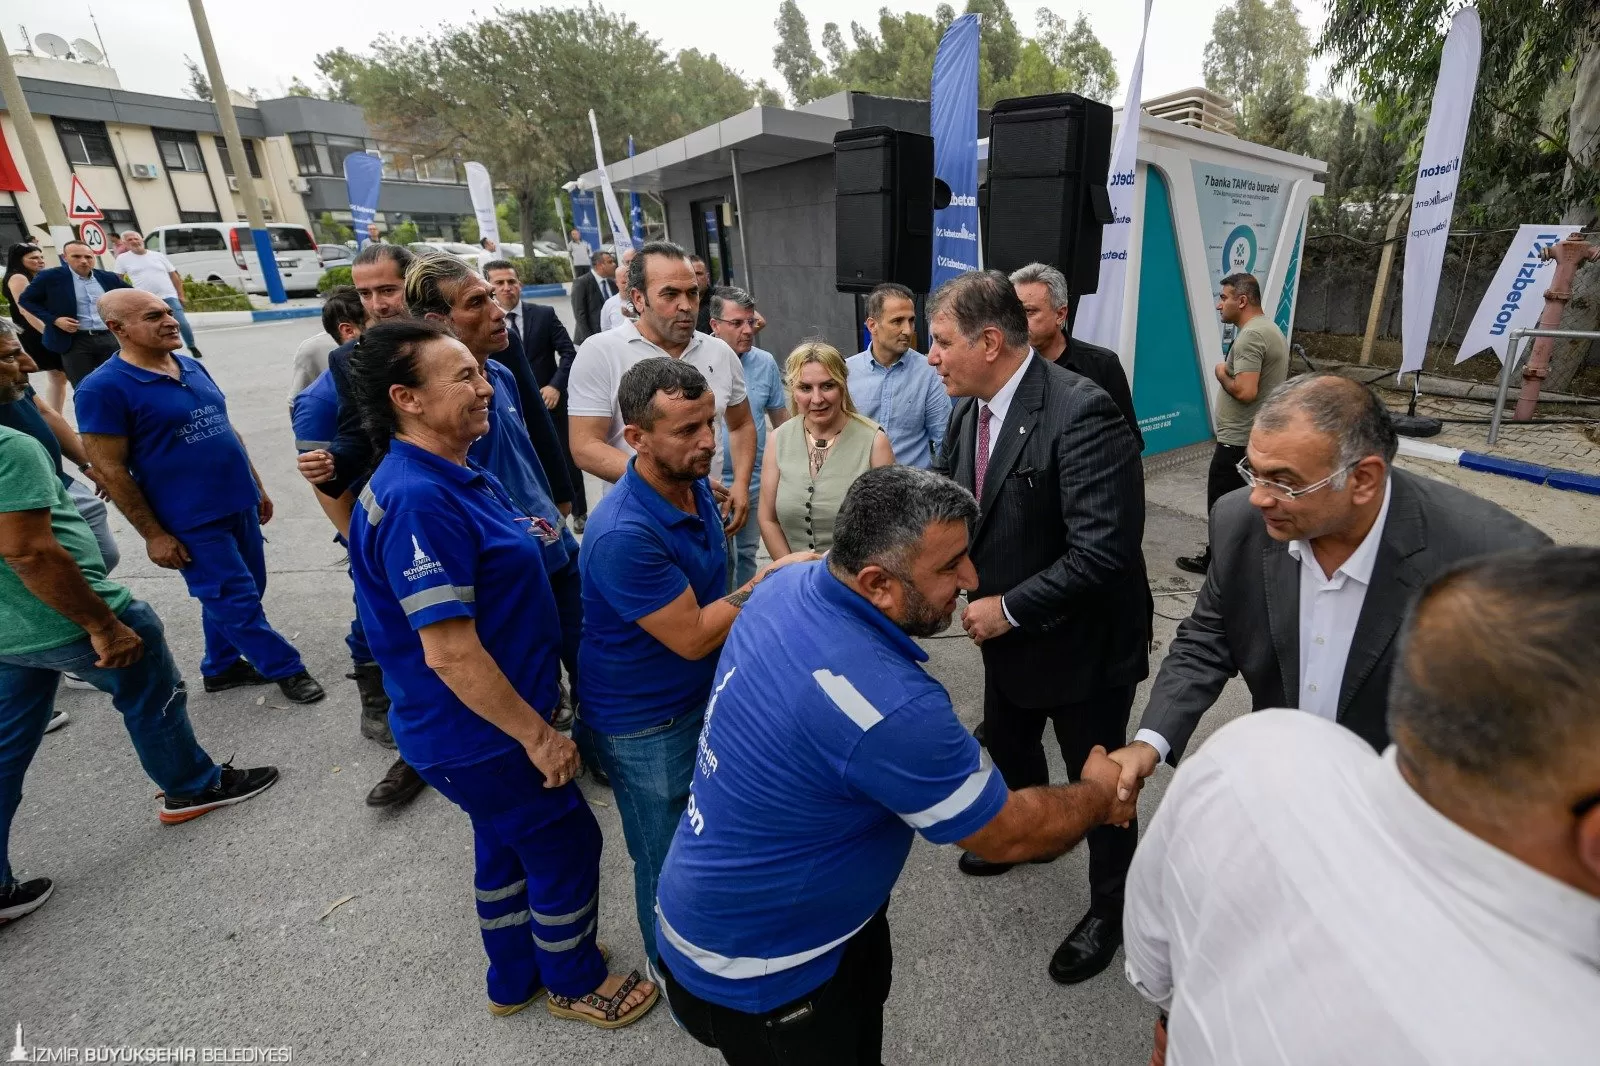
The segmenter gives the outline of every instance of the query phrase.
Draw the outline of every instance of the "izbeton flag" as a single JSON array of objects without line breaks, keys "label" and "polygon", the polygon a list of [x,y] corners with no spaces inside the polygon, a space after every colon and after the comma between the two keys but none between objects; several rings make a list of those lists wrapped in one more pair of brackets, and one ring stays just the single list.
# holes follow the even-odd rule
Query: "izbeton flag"
[{"label": "izbeton flag", "polygon": [[1481,50],[1480,22],[1475,8],[1466,7],[1456,14],[1445,42],[1415,187],[1406,246],[1402,290],[1402,360],[1400,374],[1420,370],[1424,362],[1461,167],[1461,156],[1473,103]]},{"label": "izbeton flag", "polygon": [[979,268],[979,233],[977,139],[980,16],[971,13],[955,20],[938,45],[931,78],[930,124],[934,140],[934,174],[952,190],[949,206],[934,213],[932,289],[966,271]]},{"label": "izbeton flag", "polygon": [[1459,363],[1487,349],[1493,349],[1502,361],[1506,361],[1509,336],[1513,330],[1536,327],[1544,307],[1543,294],[1548,287],[1554,261],[1541,258],[1541,251],[1581,228],[1575,225],[1521,225],[1475,315],[1458,352],[1455,362]]},{"label": "izbeton flag", "polygon": [[593,136],[597,166],[600,176],[603,197],[614,246],[619,259],[622,251],[633,247],[633,241],[624,216],[609,180],[604,160],[601,139],[593,109],[588,112]]},{"label": "izbeton flag", "polygon": [[1128,259],[1137,189],[1135,182],[1141,112],[1142,72],[1152,0],[1145,0],[1143,28],[1122,111],[1122,120],[1112,154],[1108,189],[1113,221],[1102,229],[1100,277],[1097,292],[1081,297],[1072,331],[1074,337],[1115,350],[1120,350],[1124,303],[1128,281]]},{"label": "izbeton flag", "polygon": [[468,187],[481,238],[488,237],[498,247],[500,239],[492,185],[489,173],[484,165],[479,162],[468,161],[465,165]]}]

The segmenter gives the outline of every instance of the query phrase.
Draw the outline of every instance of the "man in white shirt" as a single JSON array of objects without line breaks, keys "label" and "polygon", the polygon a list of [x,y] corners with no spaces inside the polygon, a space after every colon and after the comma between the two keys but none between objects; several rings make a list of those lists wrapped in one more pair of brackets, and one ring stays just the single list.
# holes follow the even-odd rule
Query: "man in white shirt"
[{"label": "man in white shirt", "polygon": [[131,230],[120,235],[125,249],[114,258],[117,270],[126,276],[133,287],[152,293],[162,300],[172,311],[179,324],[181,336],[190,355],[201,359],[201,352],[195,347],[193,333],[183,308],[183,279],[170,261],[163,254],[146,249],[141,233]]},{"label": "man in white shirt", "polygon": [[1600,987],[1600,671],[1600,548],[1548,548],[1481,558],[1450,571],[1426,590],[1407,625],[1389,699],[1395,744],[1380,756],[1354,735],[1315,715],[1273,710],[1228,724],[1178,771],[1137,852],[1125,891],[1126,974],[1139,992],[1169,1015],[1157,1033],[1157,1049],[1177,1065],[1271,1063],[1425,1066],[1596,1062]]},{"label": "man in white shirt", "polygon": [[1390,468],[1398,444],[1388,410],[1371,390],[1357,382],[1326,373],[1295,378],[1273,391],[1257,412],[1240,474],[1247,485],[1221,498],[1210,512],[1212,565],[1189,617],[1181,623],[1156,678],[1134,742],[1115,754],[1124,765],[1124,788],[1166,759],[1176,765],[1201,718],[1235,672],[1244,675],[1254,708],[1292,706],[1341,724],[1381,752],[1388,744],[1388,687],[1399,626],[1411,601],[1428,581],[1457,562],[1483,554],[1549,544],[1546,535],[1495,505],[1442,482]]},{"label": "man in white shirt", "polygon": [[622,253],[617,274],[618,290],[606,299],[600,311],[600,331],[610,330],[635,317],[631,299],[624,302],[624,296],[627,292],[625,281],[630,264],[636,253],[631,247]]},{"label": "man in white shirt", "polygon": [[580,229],[574,228],[570,232],[567,247],[573,269],[574,280],[591,271],[591,258],[593,250],[589,244],[583,238]]},{"label": "man in white shirt", "polygon": [[734,469],[733,483],[723,486],[720,477],[724,464],[719,431],[710,481],[726,514],[728,535],[738,532],[749,516],[749,486],[755,463],[756,435],[747,400],[742,365],[732,349],[720,339],[695,331],[700,293],[686,251],[669,241],[646,242],[631,262],[626,286],[635,308],[638,320],[589,337],[580,345],[568,385],[569,441],[577,466],[603,483],[595,500],[623,476],[633,452],[623,437],[624,424],[616,396],[622,374],[643,359],[657,357],[680,358],[702,371],[715,396],[717,422],[726,422]]}]

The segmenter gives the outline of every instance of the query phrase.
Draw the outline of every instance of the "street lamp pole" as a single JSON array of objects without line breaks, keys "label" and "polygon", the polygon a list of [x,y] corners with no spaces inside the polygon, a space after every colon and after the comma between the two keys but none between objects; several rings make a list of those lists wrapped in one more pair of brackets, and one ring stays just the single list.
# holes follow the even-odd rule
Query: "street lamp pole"
[{"label": "street lamp pole", "polygon": [[230,95],[220,65],[202,0],[188,0],[211,87],[211,94],[234,170],[269,299],[274,304],[287,303],[287,296],[282,283],[265,220],[249,169]]},{"label": "street lamp pole", "polygon": [[75,238],[58,192],[53,185],[51,169],[30,110],[14,68],[8,46],[0,34],[0,96],[11,116],[34,189],[44,215],[51,239],[59,256],[66,244]]}]

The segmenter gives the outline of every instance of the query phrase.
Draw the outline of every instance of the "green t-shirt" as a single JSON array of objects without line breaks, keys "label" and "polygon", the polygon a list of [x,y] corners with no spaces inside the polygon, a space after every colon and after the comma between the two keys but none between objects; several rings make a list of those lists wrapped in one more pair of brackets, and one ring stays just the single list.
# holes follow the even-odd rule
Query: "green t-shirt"
[{"label": "green t-shirt", "polygon": [[[0,513],[49,509],[52,533],[73,558],[96,593],[119,615],[133,599],[130,590],[107,579],[105,564],[92,531],[77,510],[40,442],[28,435],[0,425]],[[20,655],[56,648],[84,638],[85,630],[36,598],[4,560],[0,558],[0,654]]]},{"label": "green t-shirt", "polygon": [[1216,438],[1220,443],[1238,446],[1247,446],[1255,414],[1260,405],[1288,376],[1289,354],[1287,341],[1268,315],[1262,313],[1239,330],[1228,353],[1227,363],[1232,374],[1259,373],[1258,390],[1255,400],[1248,404],[1240,402],[1224,390],[1219,390],[1216,423]]}]

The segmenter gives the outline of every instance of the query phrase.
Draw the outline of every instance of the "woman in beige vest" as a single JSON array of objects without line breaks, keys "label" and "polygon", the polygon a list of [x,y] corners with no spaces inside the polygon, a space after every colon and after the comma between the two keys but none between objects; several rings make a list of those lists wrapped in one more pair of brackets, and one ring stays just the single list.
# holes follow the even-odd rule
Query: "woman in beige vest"
[{"label": "woman in beige vest", "polygon": [[786,360],[784,379],[789,392],[788,407],[793,416],[769,435],[761,478],[759,518],[763,542],[774,559],[795,551],[827,551],[831,545],[835,518],[847,489],[865,470],[895,462],[890,440],[880,427],[856,412],[846,385],[848,371],[839,351],[823,342],[806,342],[794,350]]}]

